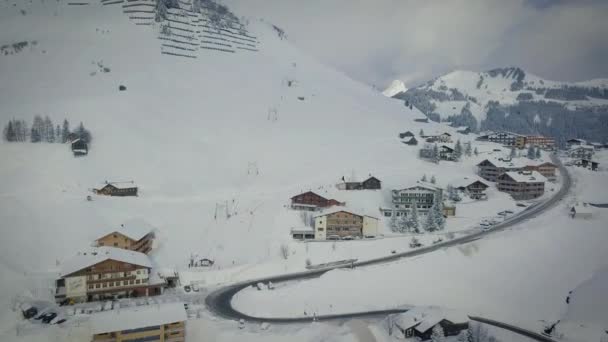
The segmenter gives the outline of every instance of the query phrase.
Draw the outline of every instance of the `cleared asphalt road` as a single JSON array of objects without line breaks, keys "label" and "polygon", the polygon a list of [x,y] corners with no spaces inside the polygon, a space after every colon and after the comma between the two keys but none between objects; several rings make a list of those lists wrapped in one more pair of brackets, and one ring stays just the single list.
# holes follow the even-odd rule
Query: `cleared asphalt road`
[{"label": "cleared asphalt road", "polygon": [[[260,282],[265,283],[271,282],[276,284],[281,282],[314,278],[336,268],[359,267],[385,263],[399,259],[421,255],[441,249],[460,245],[483,238],[484,236],[497,233],[536,216],[555,205],[569,192],[571,185],[571,177],[556,155],[552,155],[552,160],[559,167],[563,180],[561,189],[552,197],[546,201],[531,206],[522,212],[494,226],[489,230],[471,234],[460,238],[402,253],[398,253],[383,257],[366,260],[347,265],[343,265],[325,268],[312,271],[306,271],[250,280],[222,287],[210,293],[205,300],[206,305],[210,311],[220,317],[236,320],[242,319],[252,322],[286,323],[307,322],[317,320],[344,319],[349,318],[385,315],[406,311],[407,309],[395,309],[332,315],[295,317],[287,318],[253,317],[237,311],[232,307],[231,300],[235,294],[245,288],[256,284]],[[552,341],[543,336],[544,340],[538,341]],[[489,325],[496,321],[487,320]],[[528,330],[529,334],[537,334]],[[504,325],[506,323],[495,322]],[[516,328],[524,331],[525,329]]]}]

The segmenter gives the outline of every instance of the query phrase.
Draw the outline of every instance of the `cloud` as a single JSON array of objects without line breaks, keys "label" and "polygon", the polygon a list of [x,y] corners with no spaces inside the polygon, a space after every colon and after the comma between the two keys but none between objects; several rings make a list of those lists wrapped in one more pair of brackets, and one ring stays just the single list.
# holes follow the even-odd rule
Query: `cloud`
[{"label": "cloud", "polygon": [[264,18],[284,28],[293,42],[304,50],[316,56],[322,61],[339,69],[362,82],[383,86],[395,78],[400,78],[410,86],[455,69],[486,69],[491,67],[516,65],[545,78],[561,80],[578,80],[583,78],[608,76],[608,66],[601,62],[607,58],[608,40],[608,5],[605,1],[591,0],[568,1],[564,0],[449,0],[379,0],[371,1],[357,0],[309,1],[289,0],[225,0],[237,13]]}]

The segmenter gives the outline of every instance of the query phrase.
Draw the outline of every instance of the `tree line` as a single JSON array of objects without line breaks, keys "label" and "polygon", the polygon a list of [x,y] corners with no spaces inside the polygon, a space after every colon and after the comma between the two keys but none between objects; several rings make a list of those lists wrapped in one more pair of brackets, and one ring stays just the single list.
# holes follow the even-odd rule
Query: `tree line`
[{"label": "tree line", "polygon": [[82,122],[73,130],[70,129],[70,125],[68,120],[64,118],[62,126],[61,124],[54,125],[49,116],[42,117],[37,114],[34,118],[30,128],[25,120],[12,119],[6,124],[3,130],[3,137],[6,142],[27,142],[38,143],[42,142],[51,143],[65,143],[79,138],[88,144],[92,141],[92,136],[89,130],[85,128]]}]

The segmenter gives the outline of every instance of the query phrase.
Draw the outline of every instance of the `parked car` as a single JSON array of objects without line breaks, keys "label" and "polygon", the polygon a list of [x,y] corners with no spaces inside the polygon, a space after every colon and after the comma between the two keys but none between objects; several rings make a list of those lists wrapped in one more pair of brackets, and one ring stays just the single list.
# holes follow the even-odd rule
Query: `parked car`
[{"label": "parked car", "polygon": [[516,206],[521,207],[526,207],[526,205],[522,203],[516,203]]},{"label": "parked car", "polygon": [[22,312],[25,319],[29,319],[37,315],[38,313],[38,309],[29,305],[28,305],[22,309]]},{"label": "parked car", "polygon": [[41,320],[41,321],[46,324],[48,324],[54,319],[57,317],[57,313],[53,312],[52,312],[48,314]]},{"label": "parked car", "polygon": [[353,236],[350,235],[342,237],[342,240],[353,240],[354,238]]},{"label": "parked car", "polygon": [[60,319],[54,323],[52,324],[61,324],[63,323],[67,321],[65,320],[67,319],[63,318],[61,319]]},{"label": "parked car", "polygon": [[337,235],[331,235],[327,237],[327,240],[340,240],[340,237]]},{"label": "parked car", "polygon": [[194,292],[199,292],[200,290],[200,289],[197,284],[193,284],[192,283],[191,288]]},{"label": "parked car", "polygon": [[192,288],[191,290],[191,286],[187,285],[185,285],[184,288],[185,292],[189,292],[187,293],[191,292]]}]

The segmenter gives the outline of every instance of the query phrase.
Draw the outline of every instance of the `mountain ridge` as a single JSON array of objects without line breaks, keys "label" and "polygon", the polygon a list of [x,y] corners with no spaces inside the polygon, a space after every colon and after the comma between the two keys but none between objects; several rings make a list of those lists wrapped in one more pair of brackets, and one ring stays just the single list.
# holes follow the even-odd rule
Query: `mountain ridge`
[{"label": "mountain ridge", "polygon": [[[608,79],[595,79],[578,82],[560,82],[543,79],[518,67],[508,67],[479,72],[463,70],[456,70],[433,79],[423,84],[392,96],[404,101],[406,106],[414,106],[434,121],[448,121],[457,126],[467,126],[476,131],[483,129],[506,129],[522,133],[544,134],[558,137],[563,142],[566,137],[578,136],[593,140],[605,141],[607,137],[598,127],[605,127],[608,115]],[[587,113],[586,117],[576,119],[576,115]]]}]

